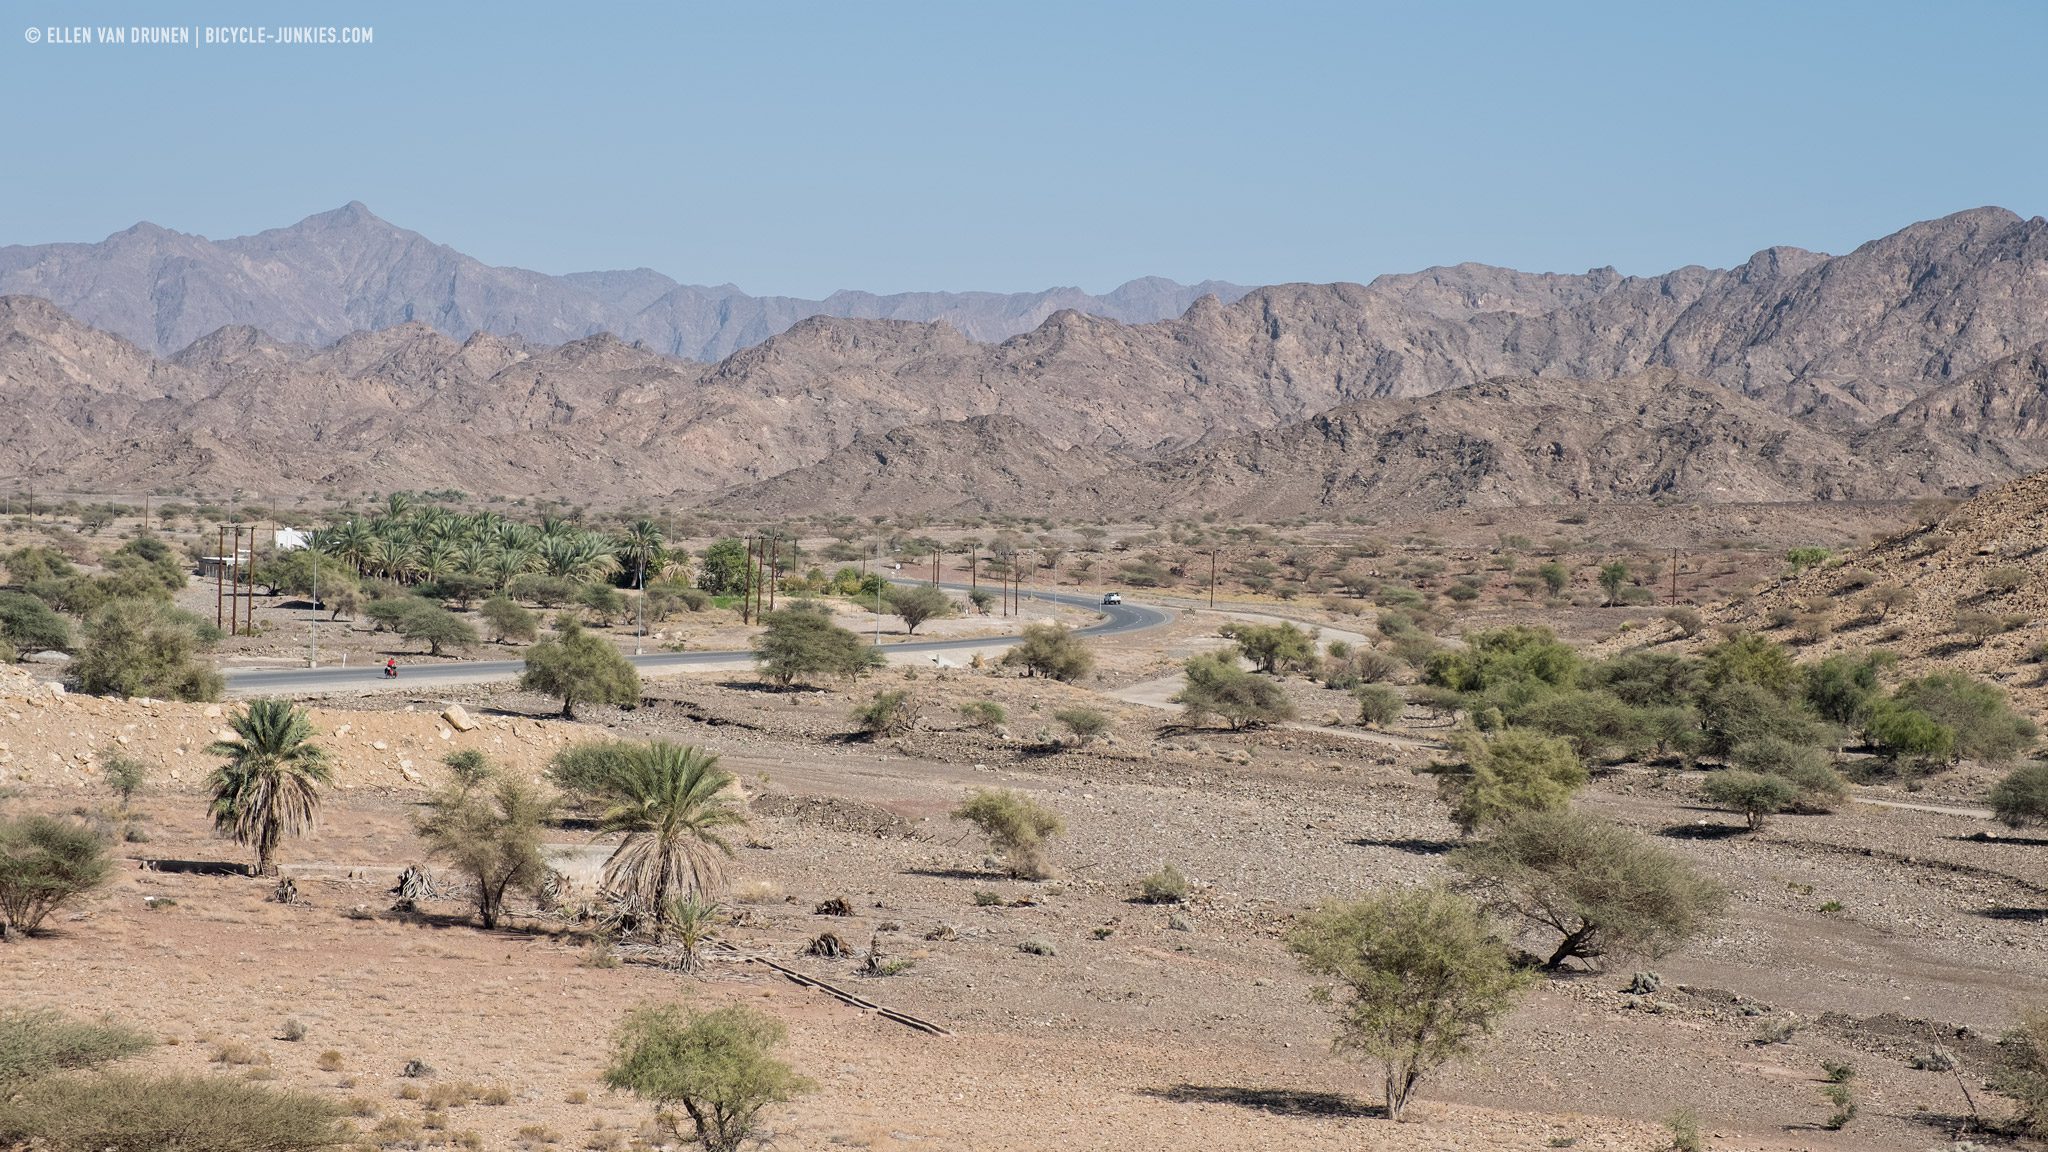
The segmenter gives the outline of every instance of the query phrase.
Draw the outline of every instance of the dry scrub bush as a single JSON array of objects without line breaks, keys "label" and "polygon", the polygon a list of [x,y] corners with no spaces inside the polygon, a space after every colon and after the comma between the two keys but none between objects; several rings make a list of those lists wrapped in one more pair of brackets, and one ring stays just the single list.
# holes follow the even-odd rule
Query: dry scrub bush
[{"label": "dry scrub bush", "polygon": [[860,733],[871,739],[905,735],[914,729],[919,718],[920,709],[917,701],[905,690],[881,691],[864,704],[858,705],[852,710],[852,718]]},{"label": "dry scrub bush", "polygon": [[110,1022],[81,1022],[48,1010],[0,1011],[0,1095],[4,1095],[23,1083],[59,1072],[95,1068],[146,1050],[152,1042],[141,1033]]},{"label": "dry scrub bush", "polygon": [[78,822],[31,814],[17,819],[0,821],[0,938],[36,932],[45,918],[58,907],[107,883],[113,868],[105,842],[95,831]]},{"label": "dry scrub bush", "polygon": [[1341,1013],[1336,1050],[1380,1063],[1383,1069],[1386,1105],[1390,1117],[1398,1121],[1420,1080],[1440,1066],[1469,1052],[1509,1009],[1531,978],[1514,966],[1508,951],[1469,900],[1436,887],[1384,894],[1349,904],[1333,904],[1301,919],[1288,944],[1310,973],[1331,978],[1337,987],[1317,989],[1318,1000],[1336,1004]]},{"label": "dry scrub bush", "polygon": [[54,1077],[35,1082],[0,1108],[0,1141],[28,1141],[49,1152],[148,1152],[167,1148],[185,1152],[291,1152],[332,1147],[350,1142],[356,1134],[339,1121],[342,1110],[336,1103],[305,1093],[280,1091],[213,1076],[148,1076],[109,1074],[91,1077]]},{"label": "dry scrub bush", "polygon": [[1590,966],[1611,955],[1660,956],[1704,932],[1725,906],[1725,892],[1677,857],[1653,845],[1635,833],[1582,813],[1555,810],[1522,812],[1503,822],[1491,840],[1460,850],[1452,862],[1487,903],[1503,913],[1557,933],[1560,939],[1545,964],[1554,971],[1574,957]]},{"label": "dry scrub bush", "polygon": [[1050,866],[1045,857],[1044,840],[1061,832],[1062,822],[1056,814],[1019,793],[1007,790],[975,790],[953,814],[953,818],[971,822],[988,837],[994,850],[1001,855],[1011,875],[1029,879],[1043,879],[1050,875]]},{"label": "dry scrub bush", "polygon": [[1189,892],[1189,883],[1174,865],[1167,863],[1158,871],[1144,878],[1140,885],[1140,900],[1150,904],[1183,903]]},{"label": "dry scrub bush", "polygon": [[[647,1006],[628,1014],[616,1034],[614,1059],[604,1075],[608,1086],[628,1090],[659,1105],[679,1104],[692,1121],[696,1141],[708,1152],[735,1152],[755,1138],[760,1113],[768,1104],[789,1101],[813,1085],[772,1054],[787,1034],[780,1023],[745,1006],[736,1005],[695,1014],[680,1006]],[[666,1121],[679,1138],[684,1134],[672,1117]]]}]

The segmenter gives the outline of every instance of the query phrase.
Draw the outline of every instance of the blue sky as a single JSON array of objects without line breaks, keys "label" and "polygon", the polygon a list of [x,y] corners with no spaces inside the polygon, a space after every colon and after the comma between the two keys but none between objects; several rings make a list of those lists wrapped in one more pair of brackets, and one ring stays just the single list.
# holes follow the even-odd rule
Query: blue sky
[{"label": "blue sky", "polygon": [[[1736,262],[1769,243],[1840,251],[1916,220],[1993,202],[2030,216],[2048,210],[2047,100],[2034,64],[2048,45],[2048,5],[2036,3],[1225,4],[1138,2],[549,5],[436,3],[6,0],[0,32],[0,99],[12,111],[0,187],[0,244],[98,239],[139,219],[217,237],[270,228],[359,198],[383,217],[486,260],[556,272],[646,265],[688,282],[733,282],[755,293],[821,294],[836,288],[1021,290],[1069,283],[1099,291],[1138,274],[1257,282],[1352,280],[1464,259],[1558,272],[1611,264],[1632,273]],[[371,46],[154,47],[28,43],[31,27],[136,23],[277,26],[286,7],[293,23],[373,26]]]}]

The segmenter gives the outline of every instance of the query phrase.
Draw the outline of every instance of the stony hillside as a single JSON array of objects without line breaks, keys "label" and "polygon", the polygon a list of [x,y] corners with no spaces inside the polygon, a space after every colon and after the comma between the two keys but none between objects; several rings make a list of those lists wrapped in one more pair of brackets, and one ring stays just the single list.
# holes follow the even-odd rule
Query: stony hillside
[{"label": "stony hillside", "polygon": [[1077,483],[1086,482],[1130,461],[1110,453],[1084,447],[1061,448],[1010,416],[990,416],[902,428],[859,438],[815,464],[788,471],[769,480],[727,492],[705,506],[709,511],[740,516],[927,514],[938,512],[987,513],[1028,508]]},{"label": "stony hillside", "polygon": [[2038,712],[2048,704],[2048,666],[2035,661],[2035,652],[2048,642],[2048,473],[2040,473],[1989,490],[1934,522],[1858,553],[1784,578],[1746,602],[1720,606],[1711,618],[1723,626],[1768,629],[1775,635],[1807,645],[1812,654],[1883,647],[1900,654],[1907,673],[1939,667],[1968,669],[2006,685]]},{"label": "stony hillside", "polygon": [[1849,448],[1849,426],[1841,420],[1788,418],[1730,391],[1661,370],[1612,380],[1502,379],[1426,396],[1349,404],[1281,428],[1229,437],[1165,459],[1121,470],[1051,497],[1054,506],[1086,514],[1181,503],[1245,518],[1283,518],[1306,514],[1413,514],[1457,507],[1504,507],[1597,501],[1671,500],[1726,503],[1888,498],[1929,492],[1918,477],[1896,478],[1876,461],[1860,461]]},{"label": "stony hillside", "polygon": [[[276,492],[449,486],[527,496],[569,488],[595,497],[704,495],[740,489],[824,461],[863,438],[994,415],[1012,418],[1044,443],[1020,450],[1150,460],[1152,470],[1097,494],[1062,492],[1068,506],[1156,511],[1182,503],[1189,484],[1221,510],[1336,507],[1393,493],[1420,505],[1599,499],[1820,499],[1968,491],[2042,466],[2048,385],[2039,348],[2048,341],[2048,222],[1985,208],[1915,225],[1841,257],[1770,248],[1733,271],[1687,268],[1657,277],[1535,275],[1468,265],[1357,284],[1272,286],[1230,303],[1205,295],[1178,318],[1139,326],[1068,309],[999,344],[980,343],[950,324],[814,316],[712,365],[690,362],[607,332],[561,344],[475,332],[459,342],[424,317],[317,346],[244,324],[210,332],[164,361],[29,299],[0,306],[0,401],[29,414],[25,432],[0,445],[0,483],[99,489],[238,485]],[[830,486],[799,480],[775,493],[890,490],[871,452],[836,461]],[[957,486],[952,501],[987,507],[1029,489],[1030,461],[979,490]],[[1662,374],[1690,384],[1639,400],[1626,382]],[[591,279],[606,292],[648,292],[650,285],[627,274]],[[1526,393],[1541,410],[1533,422],[1508,409]],[[391,239],[420,260],[443,258]]]},{"label": "stony hillside", "polygon": [[1218,280],[1190,286],[1154,277],[1137,279],[1099,297],[1071,287],[1024,293],[934,292],[883,295],[847,290],[820,300],[750,295],[733,286],[684,285],[646,269],[556,275],[489,265],[378,218],[355,202],[284,228],[218,241],[142,223],[99,242],[0,247],[0,292],[47,298],[85,322],[166,355],[223,326],[252,325],[290,343],[326,344],[352,333],[420,321],[459,341],[478,331],[554,344],[607,331],[679,358],[713,360],[762,341],[813,315],[944,322],[978,340],[996,341],[1029,329],[1060,309],[1074,309],[1137,324],[1178,315],[1203,294],[1234,300],[1244,289]]}]

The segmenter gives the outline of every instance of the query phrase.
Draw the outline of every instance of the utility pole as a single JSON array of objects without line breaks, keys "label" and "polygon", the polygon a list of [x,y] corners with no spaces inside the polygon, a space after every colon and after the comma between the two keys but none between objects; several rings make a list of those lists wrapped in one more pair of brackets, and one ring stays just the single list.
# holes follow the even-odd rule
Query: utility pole
[{"label": "utility pole", "polygon": [[225,561],[222,554],[225,547],[225,528],[217,525],[216,567],[216,629],[224,629],[225,624],[224,613],[225,600],[222,580],[225,568]]},{"label": "utility pole", "polygon": [[772,611],[775,605],[776,591],[779,575],[779,533],[771,533],[769,554],[767,584],[768,610]]},{"label": "utility pole", "polygon": [[875,633],[875,645],[878,649],[881,645],[882,594],[884,580],[881,574],[881,569],[879,553],[879,544],[877,544],[875,556],[874,573],[876,580]]},{"label": "utility pole", "polygon": [[[253,618],[256,596],[254,591],[253,570],[254,552],[257,540],[257,531],[253,524],[250,528],[250,551],[251,565],[242,571],[247,583],[247,595],[248,599],[246,619],[247,627],[246,635],[255,636]],[[240,562],[238,553],[237,562],[239,568]]]},{"label": "utility pole", "polygon": [[978,546],[970,553],[970,592],[978,590]]},{"label": "utility pole", "polygon": [[318,613],[320,609],[320,602],[318,588],[318,576],[321,564],[322,556],[309,538],[307,549],[311,556],[313,565],[311,581],[314,614],[310,626],[310,651],[309,668],[317,668],[317,647]]},{"label": "utility pole", "polygon": [[1210,553],[1211,559],[1211,567],[1209,585],[1209,607],[1214,609],[1216,601],[1217,551],[1213,548]]},{"label": "utility pole", "polygon": [[1675,607],[1678,602],[1678,578],[1679,556],[1678,549],[1672,548],[1671,589],[1670,604]]},{"label": "utility pole", "polygon": [[750,535],[746,538],[746,556],[743,566],[743,584],[742,625],[751,624],[752,597],[753,593],[754,537]]}]

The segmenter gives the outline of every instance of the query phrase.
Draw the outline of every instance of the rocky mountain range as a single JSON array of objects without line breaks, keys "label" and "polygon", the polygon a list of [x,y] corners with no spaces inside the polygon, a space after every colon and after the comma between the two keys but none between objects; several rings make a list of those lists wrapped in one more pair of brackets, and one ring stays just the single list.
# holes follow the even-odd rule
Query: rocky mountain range
[{"label": "rocky mountain range", "polygon": [[1136,324],[1176,316],[1204,294],[1234,301],[1246,289],[1216,280],[1189,287],[1158,277],[1137,278],[1100,297],[1069,287],[1028,293],[922,292],[885,295],[843,290],[821,300],[749,295],[732,285],[685,285],[647,269],[554,275],[489,265],[377,217],[358,201],[283,228],[217,241],[141,223],[99,242],[0,247],[0,294],[30,294],[55,302],[78,319],[166,356],[223,326],[249,325],[287,342],[325,345],[351,333],[420,321],[459,341],[478,331],[554,345],[607,331],[671,357],[711,361],[766,339],[813,315],[943,322],[976,340],[997,341],[1031,328],[1059,309],[1073,309]]},{"label": "rocky mountain range", "polygon": [[452,487],[506,494],[691,500],[734,514],[972,510],[1118,515],[1217,511],[1269,517],[1345,509],[1616,500],[1790,501],[1958,494],[2048,465],[2048,223],[1988,207],[1914,225],[1838,257],[1774,247],[1731,270],[1687,268],[1654,277],[1531,274],[1467,264],[1356,284],[1270,286],[1231,301],[1205,294],[1174,319],[1135,324],[1066,309],[999,343],[980,342],[950,323],[813,316],[713,364],[692,363],[610,331],[561,343],[475,331],[458,341],[422,318],[328,342],[282,340],[245,324],[215,330],[164,359],[28,296],[0,299],[0,402],[27,415],[26,433],[0,443],[0,483],[106,488],[239,486],[276,492]]}]

